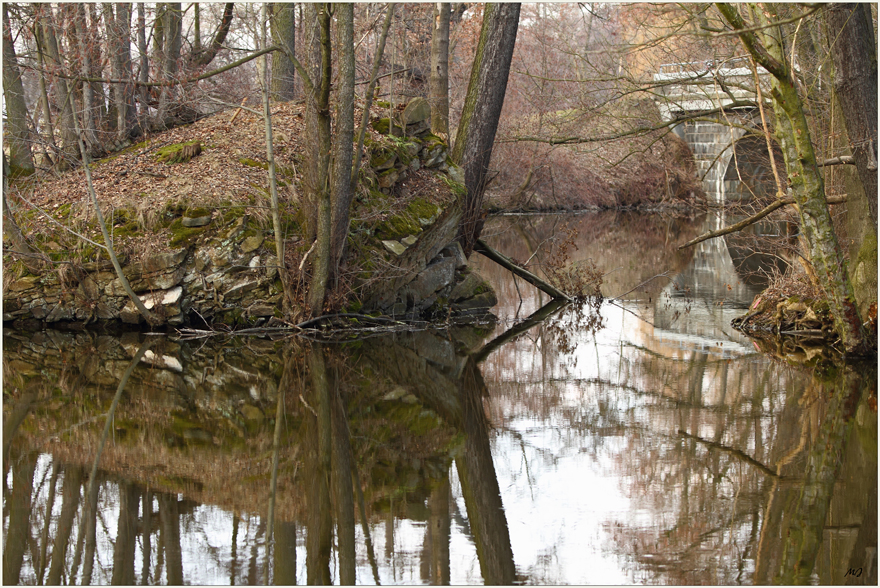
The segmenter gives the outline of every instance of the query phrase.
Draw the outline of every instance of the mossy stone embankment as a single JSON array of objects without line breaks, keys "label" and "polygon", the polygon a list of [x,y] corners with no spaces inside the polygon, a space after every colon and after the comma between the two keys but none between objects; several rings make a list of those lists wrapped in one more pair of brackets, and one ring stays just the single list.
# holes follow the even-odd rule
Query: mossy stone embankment
[{"label": "mossy stone embankment", "polygon": [[[191,126],[174,129],[106,158],[115,165],[98,167],[93,175],[113,244],[136,294],[169,324],[178,325],[191,321],[260,327],[280,318],[282,297],[265,163],[258,156],[264,143],[247,143],[262,126],[228,140],[238,130],[207,118]],[[461,280],[464,263],[440,253],[455,236],[445,234],[425,248],[431,254],[408,267],[386,306],[372,307],[366,303],[368,283],[386,281],[386,271],[401,272],[401,254],[418,250],[420,240],[446,207],[464,192],[462,170],[448,162],[448,146],[425,125],[426,104],[418,102],[388,121],[388,128],[402,131],[400,136],[368,132],[368,164],[361,169],[351,216],[347,255],[342,263],[350,280],[347,300],[336,296],[340,309],[353,301],[360,312],[411,313],[442,312],[455,304],[448,294]],[[61,189],[46,179],[41,198],[54,220],[48,223],[36,209],[21,207],[17,217],[34,246],[51,261],[35,280],[28,280],[28,267],[8,252],[4,266],[4,321],[36,320],[41,322],[112,320],[134,323],[142,321],[102,250],[103,238],[83,195],[86,191],[71,173]],[[294,167],[302,158],[297,142],[285,139],[277,157],[281,224],[286,250],[295,257],[295,267],[312,243],[303,234],[311,213],[297,186],[303,181]],[[278,105],[288,116],[275,118],[287,137],[302,137],[301,105]],[[471,293],[486,307],[490,300],[482,290]],[[389,240],[398,243],[393,253],[386,248]],[[76,231],[65,231],[58,222]]]}]

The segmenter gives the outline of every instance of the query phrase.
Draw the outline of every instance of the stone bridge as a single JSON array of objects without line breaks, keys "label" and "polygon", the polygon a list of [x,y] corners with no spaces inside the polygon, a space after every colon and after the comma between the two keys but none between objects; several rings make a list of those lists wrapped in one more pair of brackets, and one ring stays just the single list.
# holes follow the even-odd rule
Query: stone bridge
[{"label": "stone bridge", "polygon": [[[735,58],[721,63],[703,62],[664,64],[654,76],[656,102],[663,118],[671,123],[673,132],[686,141],[694,153],[697,169],[710,205],[718,206],[750,199],[767,191],[772,194],[775,190],[765,139],[747,132],[748,128],[761,129],[760,113],[756,107],[733,106],[736,101],[747,100],[756,103],[756,96],[753,71],[746,58]],[[763,97],[769,96],[769,73],[759,67],[758,71]],[[719,108],[725,110],[702,117],[688,119],[695,113]],[[765,113],[770,112],[770,103],[766,102]]]}]

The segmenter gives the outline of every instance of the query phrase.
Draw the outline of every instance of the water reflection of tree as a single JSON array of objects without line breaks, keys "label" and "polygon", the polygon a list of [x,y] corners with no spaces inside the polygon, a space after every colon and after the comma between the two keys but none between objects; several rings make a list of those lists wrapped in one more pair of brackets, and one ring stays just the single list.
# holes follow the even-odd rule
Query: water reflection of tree
[{"label": "water reflection of tree", "polygon": [[[765,410],[766,388],[758,385],[754,396],[741,398],[728,405],[707,404],[692,390],[683,395],[685,402],[673,409],[656,407],[647,414],[653,433],[627,437],[631,442],[619,466],[629,474],[630,497],[644,505],[657,517],[653,525],[613,528],[614,541],[623,551],[631,554],[653,581],[685,584],[702,583],[783,582],[806,582],[816,561],[827,518],[828,504],[835,489],[842,500],[865,502],[852,483],[841,484],[839,468],[853,414],[852,401],[860,396],[862,383],[837,383],[830,387],[789,374],[787,386],[772,389],[789,391],[775,402],[785,403],[780,411]],[[827,563],[840,580],[849,556]],[[671,425],[682,430],[677,436],[662,431]],[[695,358],[695,369],[700,369],[701,358]]]}]

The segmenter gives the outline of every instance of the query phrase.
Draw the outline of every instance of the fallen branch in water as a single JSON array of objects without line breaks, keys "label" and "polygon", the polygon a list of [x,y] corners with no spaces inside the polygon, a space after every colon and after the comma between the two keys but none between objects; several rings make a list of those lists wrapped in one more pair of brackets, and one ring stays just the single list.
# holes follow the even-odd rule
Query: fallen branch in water
[{"label": "fallen branch in water", "polygon": [[[748,226],[757,222],[783,206],[795,204],[794,198],[785,198],[777,200],[756,214],[730,226],[706,233],[678,247],[679,250],[695,245],[706,240],[739,231]],[[826,198],[827,204],[839,204],[844,203],[848,200],[846,196]]]},{"label": "fallen branch in water", "polygon": [[479,253],[503,267],[549,295],[555,299],[561,299],[570,302],[572,301],[571,297],[535,275],[527,270],[515,264],[513,261],[489,246],[483,241],[478,239],[474,247],[474,251]]}]

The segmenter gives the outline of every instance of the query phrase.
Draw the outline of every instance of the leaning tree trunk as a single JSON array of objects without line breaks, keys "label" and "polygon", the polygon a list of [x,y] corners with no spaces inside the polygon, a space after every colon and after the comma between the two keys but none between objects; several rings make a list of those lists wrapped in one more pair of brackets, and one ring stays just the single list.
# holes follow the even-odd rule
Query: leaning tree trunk
[{"label": "leaning tree trunk", "polygon": [[452,154],[453,161],[464,168],[467,193],[464,199],[462,216],[458,237],[466,256],[470,255],[482,230],[482,203],[492,148],[505,95],[510,65],[514,48],[519,20],[520,4],[516,3],[486,4],[482,28],[461,119]]},{"label": "leaning tree trunk", "polygon": [[[295,67],[285,52],[274,52],[272,58],[272,69],[271,96],[274,101],[291,101],[295,96]],[[295,31],[296,27],[295,8],[292,3],[273,3],[271,27],[272,37],[275,44],[286,46],[291,54],[295,54]]]},{"label": "leaning tree trunk", "polygon": [[810,260],[828,300],[836,331],[846,352],[856,354],[864,351],[865,337],[846,263],[837,239],[826,199],[823,177],[818,166],[804,109],[787,61],[777,16],[772,5],[765,5],[752,11],[761,19],[760,37],[749,30],[735,6],[718,3],[718,8],[726,20],[736,29],[745,47],[758,63],[772,74],[771,92],[776,118],[776,135],[782,149],[793,197],[797,203],[801,229],[808,244]]},{"label": "leaning tree trunk", "polygon": [[30,135],[27,123],[27,112],[21,75],[12,41],[11,29],[6,4],[2,6],[3,46],[3,88],[6,105],[6,129],[8,133],[9,161],[10,165],[9,177],[14,177],[33,174],[35,169],[30,143]]},{"label": "leaning tree trunk", "polygon": [[433,18],[431,55],[431,70],[429,78],[429,102],[431,106],[431,127],[434,134],[448,136],[449,130],[449,83],[448,72],[449,38],[451,4],[444,2],[435,3]]}]

